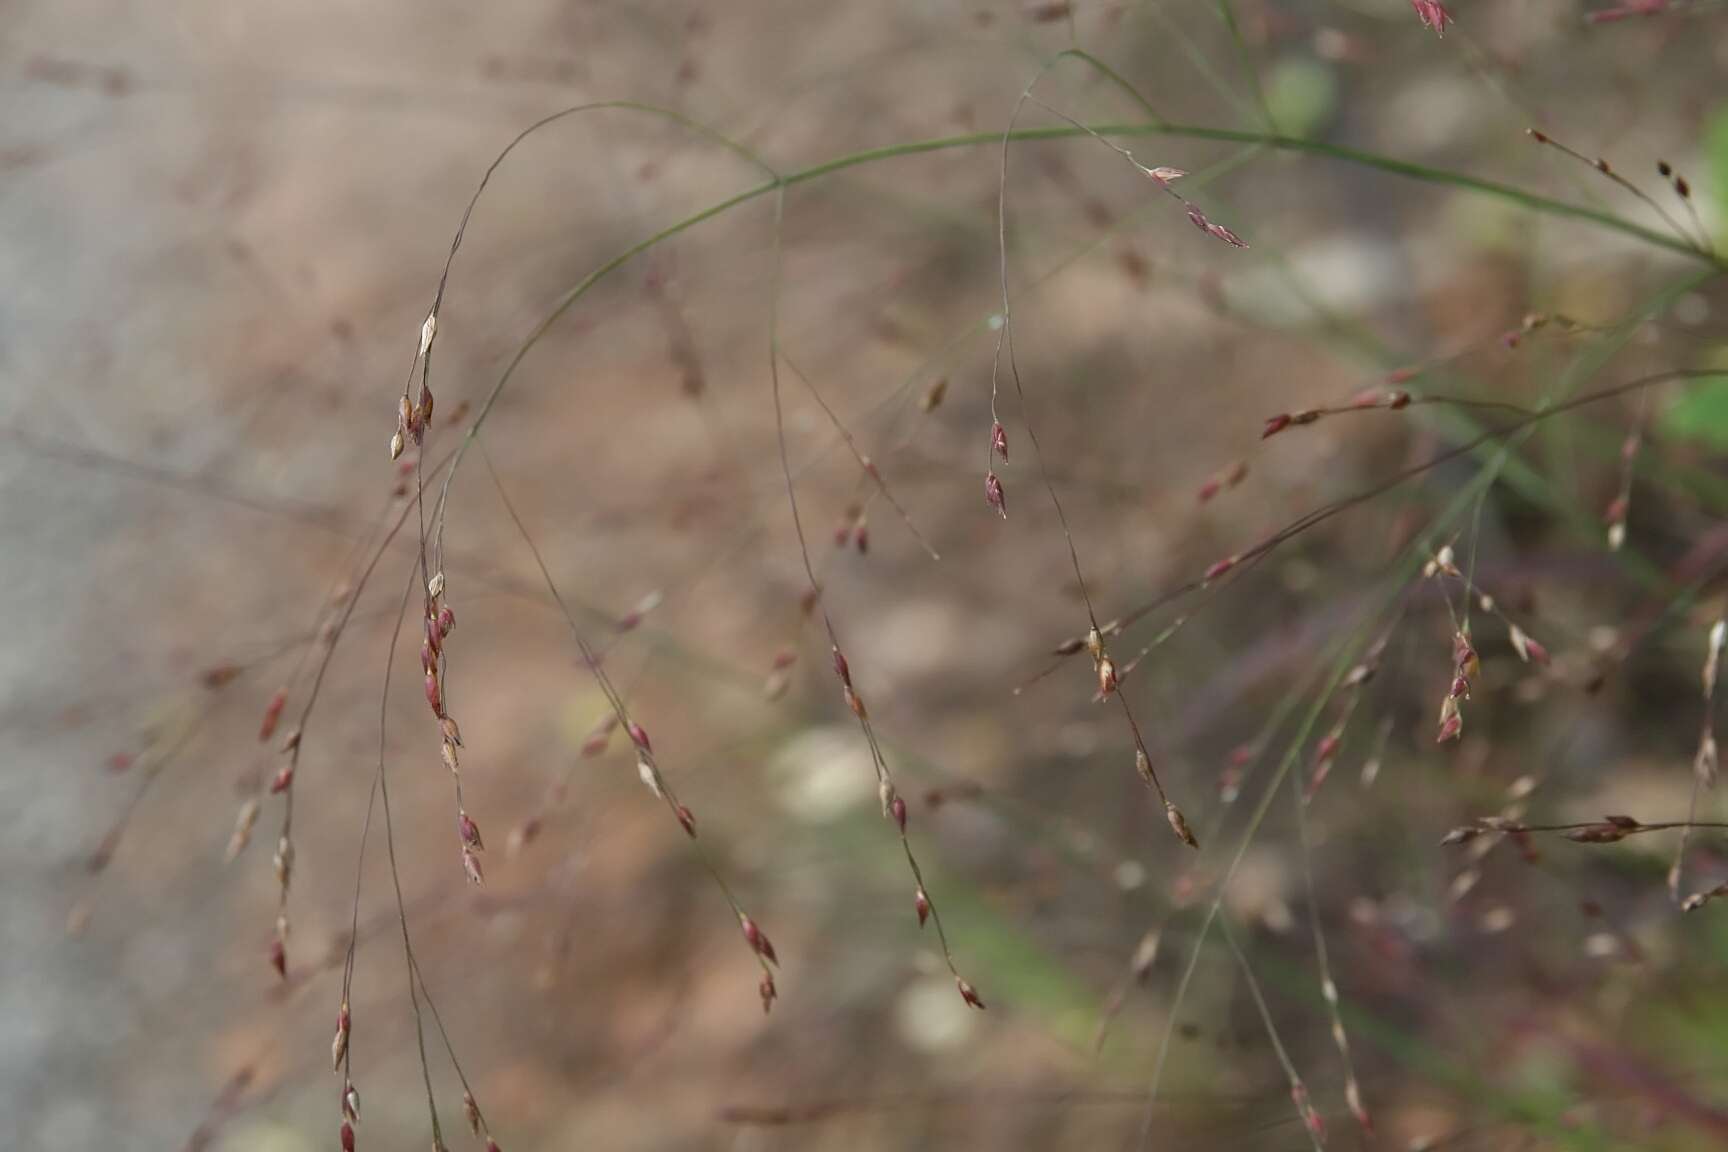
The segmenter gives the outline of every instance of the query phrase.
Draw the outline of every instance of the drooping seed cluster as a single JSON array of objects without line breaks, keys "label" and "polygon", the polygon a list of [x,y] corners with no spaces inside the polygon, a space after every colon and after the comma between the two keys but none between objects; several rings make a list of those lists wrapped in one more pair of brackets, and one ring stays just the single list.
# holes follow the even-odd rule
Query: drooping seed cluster
[{"label": "drooping seed cluster", "polygon": [[1386,628],[1364,654],[1363,658],[1350,668],[1344,677],[1343,684],[1346,694],[1331,725],[1315,746],[1308,778],[1303,791],[1303,803],[1311,803],[1330,773],[1339,753],[1347,726],[1360,704],[1367,686],[1378,674],[1380,661],[1397,623],[1396,619]]},{"label": "drooping seed cluster", "polygon": [[[409,386],[405,386],[398,401],[397,426],[390,440],[390,456],[393,461],[400,458],[409,442],[421,447],[434,410],[434,398],[429,386],[427,373],[423,371],[418,399],[411,402]],[[436,307],[426,316],[421,329],[416,364],[429,364],[430,354],[437,330],[437,311]]]},{"label": "drooping seed cluster", "polygon": [[1480,662],[1467,631],[1462,628],[1454,633],[1452,645],[1452,674],[1450,683],[1442,703],[1435,742],[1441,743],[1458,740],[1463,728],[1462,703],[1470,698],[1471,682],[1479,672]]},{"label": "drooping seed cluster", "polygon": [[[1454,615],[1450,682],[1442,701],[1435,742],[1442,743],[1456,740],[1461,736],[1463,728],[1462,703],[1470,698],[1471,684],[1480,671],[1480,662],[1470,637],[1468,619],[1462,622]],[[1461,580],[1465,577],[1456,564],[1451,544],[1440,548],[1424,568],[1424,577],[1430,579],[1443,576]]]},{"label": "drooping seed cluster", "polygon": [[485,846],[479,828],[465,808],[460,760],[463,743],[460,726],[449,710],[446,691],[447,669],[446,641],[455,627],[456,618],[453,609],[446,601],[446,579],[443,571],[435,571],[427,581],[422,602],[422,643],[420,653],[425,700],[437,723],[441,763],[451,774],[455,796],[456,824],[460,865],[468,882],[477,886],[484,884],[484,872],[480,858]]},{"label": "drooping seed cluster", "polygon": [[1006,430],[999,420],[993,420],[990,437],[990,450],[991,466],[987,468],[985,479],[985,492],[987,504],[1003,518],[1007,517],[1004,487],[994,469],[994,461],[998,456],[1005,465],[1008,459],[1008,448]]},{"label": "drooping seed cluster", "polygon": [[[1543,668],[1551,665],[1552,657],[1547,647],[1532,636],[1503,610],[1493,596],[1481,590],[1474,581],[1458,567],[1451,546],[1446,544],[1424,566],[1424,577],[1430,579],[1444,578],[1456,581],[1462,585],[1467,608],[1471,601],[1484,612],[1495,617],[1506,627],[1508,642],[1521,662]],[[1463,724],[1461,704],[1470,697],[1471,688],[1480,670],[1480,659],[1473,646],[1467,615],[1460,623],[1459,615],[1454,612],[1453,663],[1452,677],[1441,711],[1437,741],[1442,743],[1459,738]]]},{"label": "drooping seed cluster", "polygon": [[831,621],[824,617],[830,638],[833,669],[842,689],[843,700],[857,721],[870,752],[878,786],[878,795],[882,816],[895,827],[913,882],[913,909],[920,927],[933,923],[943,960],[963,1001],[970,1007],[984,1009],[985,1004],[972,985],[961,973],[952,952],[943,923],[927,889],[921,868],[908,835],[909,810],[905,799],[900,795],[885,755],[876,736],[866,703],[854,683],[850,664],[840,647]]},{"label": "drooping seed cluster", "polygon": [[1115,697],[1124,711],[1134,743],[1134,762],[1136,772],[1147,786],[1152,789],[1164,807],[1167,824],[1177,839],[1190,848],[1198,849],[1199,843],[1184,814],[1167,795],[1132,711],[1118,691],[1120,681],[1116,665],[1106,646],[1103,630],[1095,625],[1086,634],[1085,647],[1093,661],[1098,689],[1096,699],[1101,702]]}]

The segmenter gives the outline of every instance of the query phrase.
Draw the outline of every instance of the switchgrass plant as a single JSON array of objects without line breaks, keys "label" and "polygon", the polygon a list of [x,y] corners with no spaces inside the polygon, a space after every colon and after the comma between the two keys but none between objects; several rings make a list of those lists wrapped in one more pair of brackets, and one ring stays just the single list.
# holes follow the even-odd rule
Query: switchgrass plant
[{"label": "switchgrass plant", "polygon": [[[494,1102],[450,1005],[473,994],[423,968],[425,923],[562,833],[597,772],[627,773],[694,865],[687,915],[734,931],[768,1029],[843,974],[813,932],[789,945],[772,884],[785,837],[743,774],[726,800],[708,777],[719,754],[690,747],[705,703],[667,665],[699,662],[659,620],[703,604],[702,583],[742,553],[789,548],[795,580],[764,585],[776,617],[749,651],[721,653],[700,675],[763,697],[738,744],[749,759],[785,731],[843,721],[881,822],[854,850],[872,881],[846,896],[844,914],[892,941],[905,973],[938,972],[961,1007],[1029,1029],[1038,1013],[1000,942],[1004,919],[1085,989],[1087,1027],[1057,1105],[1120,1111],[1103,1142],[1143,1148],[1204,1144],[1165,1086],[1195,1033],[1234,1043],[1248,1017],[1289,1098],[1269,1130],[1319,1147],[1458,1144],[1608,1147],[1632,1138],[1679,1148],[1722,1135],[1719,1094],[1677,1084],[1661,1050],[1617,1049],[1531,1014],[1501,1030],[1447,971],[1485,964],[1482,942],[1595,895],[1602,859],[1646,840],[1666,843],[1664,920],[1629,878],[1619,905],[1651,928],[1587,934],[1585,946],[1639,966],[1633,995],[1665,997],[1663,961],[1640,950],[1642,934],[1685,941],[1728,890],[1714,786],[1725,497],[1719,462],[1664,430],[1663,414],[1722,383],[1703,343],[1669,321],[1682,303],[1718,302],[1727,262],[1686,172],[1663,157],[1645,175],[1535,124],[1527,136],[1582,192],[1576,197],[1284,126],[1264,55],[1285,20],[1336,34],[1331,14],[1220,2],[1212,8],[1229,54],[1213,60],[1190,38],[1189,61],[1242,112],[1243,126],[1166,117],[1108,48],[1141,6],[1032,5],[1012,18],[1070,45],[1038,48],[976,129],[795,161],[690,112],[636,100],[587,101],[533,120],[482,169],[417,329],[402,336],[409,367],[375,438],[391,463],[384,500],[300,634],[250,660],[207,667],[191,722],[149,739],[134,795],[90,862],[105,871],[148,791],[214,713],[253,700],[270,763],[251,773],[227,843],[231,868],[252,868],[251,841],[267,827],[275,901],[259,977],[299,985],[332,1016],[330,1129],[346,1152],[362,1143],[361,1089],[386,1052],[406,1043],[418,1068],[430,1146],[496,1148],[525,1123]],[[643,271],[689,403],[708,426],[756,424],[769,438],[734,457],[741,474],[776,492],[773,515],[717,528],[712,554],[685,572],[640,563],[648,590],[585,589],[630,610],[597,614],[572,592],[585,566],[545,546],[568,502],[535,500],[495,419],[521,397],[535,354],[599,292]],[[478,338],[450,294],[469,272],[465,241],[511,162],[585,121],[669,126],[749,175],[734,191],[644,233],[558,292],[482,382],[443,368],[444,341]],[[1221,286],[1253,270],[1307,306],[1298,338],[1345,365],[1353,385],[1272,380],[1264,410],[1225,400],[1179,489],[1212,553],[1149,564],[1126,557],[1121,541],[1170,502],[1121,457],[1169,450],[1160,429],[1212,381],[1102,380],[1045,352],[1052,280],[1129,232],[1160,255],[1120,262],[1133,285],[1170,276],[1232,332],[1218,357],[1289,344]],[[1309,286],[1293,239],[1226,194],[1241,181],[1296,181],[1313,166],[1370,189],[1308,227],[1344,228],[1402,197],[1446,192],[1519,221],[1535,268],[1550,248],[1644,294],[1610,314],[1572,315],[1533,277],[1511,312],[1484,307],[1462,343],[1387,338],[1372,306],[1344,312]],[[946,339],[916,335],[917,366],[866,404],[829,377],[785,322],[814,240],[799,203],[849,172],[892,171],[897,195],[920,199],[919,159],[952,156],[994,174],[990,203],[933,199],[994,271],[989,310]],[[1039,724],[1090,711],[1075,797],[1107,796],[1123,824],[1111,866],[1095,802],[1064,811],[1064,789],[941,767],[923,729],[956,701],[896,702],[882,614],[913,567],[975,596],[1023,562],[1039,617],[1022,625],[1048,655],[1024,661],[964,629],[932,646],[977,650],[961,688],[981,723]],[[495,641],[471,607],[484,589],[552,607],[568,640],[568,690],[599,694],[578,747],[514,824],[472,767],[496,758],[497,723],[473,723],[464,660]],[[1669,767],[1685,799],[1578,817],[1589,795],[1569,739],[1532,758],[1546,731],[1584,725],[1652,653],[1701,666],[1702,690],[1675,707],[1697,743]],[[294,923],[315,895],[298,887],[299,827],[331,669],[344,660],[376,668],[376,745],[324,812],[353,826],[341,945],[324,957],[298,946]],[[714,416],[699,335],[672,286],[668,249],[697,231],[724,231],[757,253],[755,383]],[[714,1120],[733,1129],[822,1128],[868,1113],[970,1111],[981,1091],[936,1092],[913,1077],[879,1091],[832,1084],[812,1100],[733,1100]],[[1085,242],[1036,271],[1020,206],[1034,148],[1082,203]],[[1437,54],[1507,20],[1485,7],[1418,0],[1372,43]],[[1546,1094],[1497,1080],[1483,1052],[1531,1038],[1575,1049],[1578,1082]],[[400,851],[401,787],[435,759],[445,779],[441,859]],[[1064,916],[978,895],[999,869],[1037,866]],[[1579,11],[1577,35],[1609,35],[1629,15],[1705,21],[1709,5],[1641,4]],[[464,551],[474,515],[482,491],[533,577],[504,575],[493,543]],[[404,733],[390,703],[402,646],[419,648],[420,723]],[[1092,190],[1099,160],[1126,167],[1136,203],[1118,220]],[[212,1141],[249,1098],[246,1067],[223,1088],[193,1143]],[[1556,881],[1544,907],[1517,912],[1518,868]],[[1668,734],[1632,715],[1626,725],[1658,761],[1675,760]],[[373,1023],[389,1000],[359,987],[399,988],[413,1031]],[[1244,895],[1270,853],[1298,882]],[[1166,153],[1205,144],[1235,151],[1188,171]],[[1412,1120],[1424,1094],[1449,1100],[1446,1129]],[[988,822],[998,849],[980,854],[956,814]],[[382,848],[389,879],[377,917],[368,860]],[[646,454],[660,433],[639,423],[615,432]],[[1218,707],[1218,681],[1266,665]],[[1588,983],[1550,999],[1588,1015]],[[353,635],[361,622],[386,624],[380,652]],[[1108,960],[1064,955],[1077,932]],[[1078,916],[1110,916],[1113,933],[1073,928]],[[956,353],[982,334],[988,365]],[[1245,1123],[1217,1146],[1246,1146],[1256,1127]],[[134,467],[74,449],[81,466]],[[1265,641],[1289,634],[1288,652],[1263,660]]]}]

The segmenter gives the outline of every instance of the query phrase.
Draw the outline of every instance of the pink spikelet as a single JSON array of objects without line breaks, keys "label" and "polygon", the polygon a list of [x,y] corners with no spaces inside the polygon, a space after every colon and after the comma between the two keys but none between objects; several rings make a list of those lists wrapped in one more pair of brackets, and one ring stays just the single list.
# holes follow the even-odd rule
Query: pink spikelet
[{"label": "pink spikelet", "polygon": [[1005,494],[1001,482],[994,472],[990,470],[985,477],[985,493],[988,504],[1003,518],[1007,518],[1005,502]]},{"label": "pink spikelet", "polygon": [[1431,29],[1439,36],[1443,37],[1445,26],[1454,19],[1440,0],[1411,0],[1412,6],[1424,27]]},{"label": "pink spikelet", "polygon": [[1250,246],[1236,234],[1229,229],[1213,222],[1197,207],[1191,204],[1187,208],[1188,219],[1201,231],[1234,247],[1245,249]]},{"label": "pink spikelet", "polygon": [[777,957],[772,944],[756,923],[749,916],[740,914],[741,929],[747,943],[758,955],[771,964],[778,964]]},{"label": "pink spikelet", "polygon": [[260,724],[259,737],[260,742],[268,742],[275,732],[286,704],[287,689],[280,689],[271,698],[267,705]]}]

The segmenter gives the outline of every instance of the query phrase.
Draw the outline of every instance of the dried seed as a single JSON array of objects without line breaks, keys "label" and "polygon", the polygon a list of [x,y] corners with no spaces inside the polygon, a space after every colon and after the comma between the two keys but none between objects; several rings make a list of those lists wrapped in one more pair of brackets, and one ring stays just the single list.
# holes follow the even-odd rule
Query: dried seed
[{"label": "dried seed", "polygon": [[740,913],[741,927],[745,940],[756,953],[771,964],[778,964],[777,957],[772,944],[756,923],[749,916]]},{"label": "dried seed", "polygon": [[1166,814],[1167,820],[1172,830],[1181,841],[1191,849],[1199,849],[1198,841],[1181,811],[1171,802],[1166,801]]},{"label": "dried seed", "polygon": [[485,850],[479,828],[465,810],[459,810],[458,829],[461,840],[467,849],[477,852]]},{"label": "dried seed", "polygon": [[339,1011],[337,1025],[331,1048],[333,1071],[339,1070],[347,1052],[350,1030],[350,1015],[348,1005],[344,1002]]},{"label": "dried seed", "polygon": [[232,862],[247,846],[260,811],[259,801],[255,799],[249,799],[242,804],[237,816],[235,825],[228,844],[225,858],[227,862]]},{"label": "dried seed", "polygon": [[1107,698],[1118,688],[1118,678],[1116,668],[1110,656],[1104,656],[1098,661],[1097,674],[1100,698]]},{"label": "dried seed", "polygon": [[264,712],[259,731],[259,742],[268,742],[275,732],[286,704],[287,690],[283,688],[278,690],[271,698]]},{"label": "dried seed", "polygon": [[985,491],[987,502],[991,508],[997,511],[1002,518],[1006,519],[1005,494],[1002,484],[994,472],[990,470],[985,477]]},{"label": "dried seed", "polygon": [[464,844],[461,854],[461,860],[465,876],[468,882],[476,886],[482,886],[484,882],[483,870],[477,855]]}]

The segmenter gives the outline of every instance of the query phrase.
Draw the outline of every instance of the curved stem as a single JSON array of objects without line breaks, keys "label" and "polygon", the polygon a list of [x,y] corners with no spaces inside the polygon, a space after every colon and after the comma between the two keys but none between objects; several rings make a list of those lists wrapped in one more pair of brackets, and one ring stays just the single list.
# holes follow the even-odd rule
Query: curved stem
[{"label": "curved stem", "polygon": [[[1180,124],[1159,120],[1149,123],[1111,123],[1089,126],[1066,125],[1014,130],[1008,133],[980,132],[867,149],[776,176],[662,228],[610,258],[565,292],[522,342],[480,406],[457,452],[438,499],[439,523],[435,531],[441,538],[443,509],[467,448],[527,355],[565,313],[600,280],[661,243],[761,197],[857,167],[895,158],[987,145],[1094,136],[1187,138],[1228,142],[1319,156],[1423,182],[1499,198],[1540,214],[1579,220],[1697,260],[1715,269],[1728,271],[1728,259],[1699,251],[1670,236],[1606,212],[1561,201],[1509,185],[1325,142],[1263,133]],[[582,107],[638,108],[682,119],[658,109],[621,102]],[[726,147],[760,166],[765,166],[740,145],[725,140]],[[1066,54],[1097,63],[1085,53],[1070,50]],[[1132,92],[1113,71],[1105,74]],[[712,139],[724,139],[704,128],[702,134]]]}]

